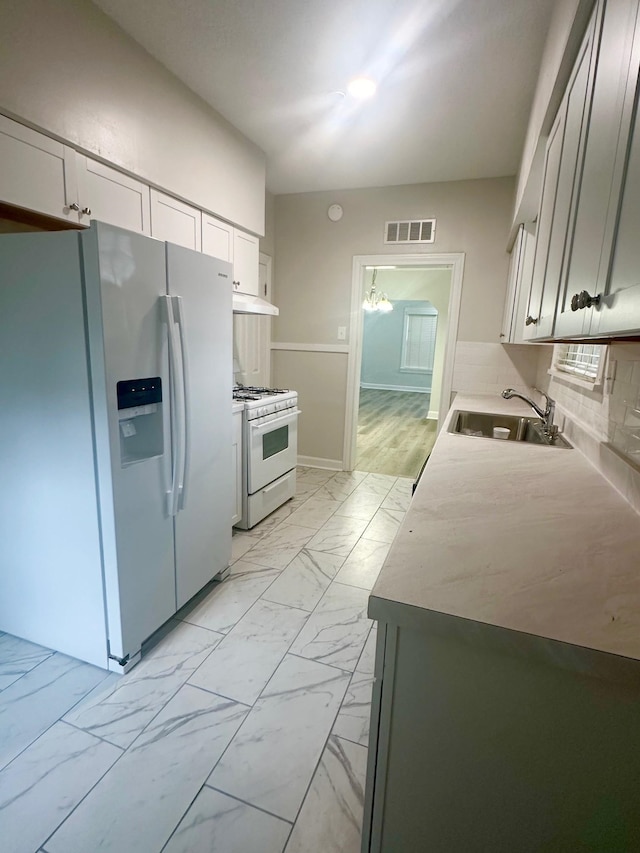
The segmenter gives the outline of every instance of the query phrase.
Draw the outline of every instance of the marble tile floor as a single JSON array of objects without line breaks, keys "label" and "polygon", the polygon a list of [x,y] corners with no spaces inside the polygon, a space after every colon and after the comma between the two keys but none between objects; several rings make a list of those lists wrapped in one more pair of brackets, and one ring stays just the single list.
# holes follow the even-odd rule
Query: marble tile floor
[{"label": "marble tile floor", "polygon": [[126,676],[117,676],[5,634],[0,636],[0,845],[3,853],[135,853],[359,853],[376,629],[366,615],[367,599],[409,502],[412,480],[386,475],[299,468],[297,496],[252,530],[234,534],[231,574],[224,583],[209,585],[145,646],[141,662]]}]

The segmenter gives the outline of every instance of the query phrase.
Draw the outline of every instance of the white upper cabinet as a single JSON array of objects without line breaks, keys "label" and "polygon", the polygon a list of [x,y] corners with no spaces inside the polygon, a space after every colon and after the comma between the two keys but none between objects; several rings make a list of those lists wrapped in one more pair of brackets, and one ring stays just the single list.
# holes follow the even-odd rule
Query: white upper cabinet
[{"label": "white upper cabinet", "polygon": [[233,271],[234,278],[233,285],[235,290],[240,292],[258,296],[259,292],[259,238],[234,228]]},{"label": "white upper cabinet", "polygon": [[207,214],[202,214],[202,251],[207,254],[229,262],[233,263],[233,238],[234,230],[233,226]]},{"label": "white upper cabinet", "polygon": [[202,251],[202,215],[201,211],[156,190],[151,188],[151,236],[169,242],[198,251]]},{"label": "white upper cabinet", "polygon": [[553,333],[556,309],[563,271],[566,260],[565,250],[569,225],[577,197],[576,189],[579,176],[579,168],[585,144],[588,109],[595,70],[593,51],[596,22],[602,12],[598,6],[593,14],[547,144],[533,273],[533,280],[527,315],[528,324],[524,332],[525,339],[549,338]]},{"label": "white upper cabinet", "polygon": [[77,158],[81,222],[87,225],[94,219],[146,235],[151,235],[150,218],[150,191],[148,186],[112,168],[78,153]]},{"label": "white upper cabinet", "polygon": [[76,151],[52,139],[0,115],[0,201],[60,219],[77,223],[79,219],[79,210],[75,163]]},{"label": "white upper cabinet", "polygon": [[202,223],[202,252],[233,263],[233,291],[259,296],[259,242],[258,238],[232,226],[210,215],[203,214]]},{"label": "white upper cabinet", "polygon": [[535,247],[535,227],[533,223],[526,223],[520,225],[511,255],[509,274],[502,328],[500,339],[501,343],[521,343],[525,342],[523,335],[525,328],[525,321],[532,276]]}]

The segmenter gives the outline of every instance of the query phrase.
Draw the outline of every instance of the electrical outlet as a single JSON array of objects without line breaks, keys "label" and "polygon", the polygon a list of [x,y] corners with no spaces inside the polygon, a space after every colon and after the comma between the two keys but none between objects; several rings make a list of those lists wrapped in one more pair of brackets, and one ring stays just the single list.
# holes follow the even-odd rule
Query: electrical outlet
[{"label": "electrical outlet", "polygon": [[346,326],[339,326],[338,328],[337,335],[337,339],[342,341],[346,340]]}]

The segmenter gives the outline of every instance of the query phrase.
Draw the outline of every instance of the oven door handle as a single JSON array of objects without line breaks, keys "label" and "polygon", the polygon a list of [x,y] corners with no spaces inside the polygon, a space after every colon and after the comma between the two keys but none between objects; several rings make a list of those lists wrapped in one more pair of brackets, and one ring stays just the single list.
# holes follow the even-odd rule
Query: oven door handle
[{"label": "oven door handle", "polygon": [[301,412],[299,408],[287,413],[287,414],[256,425],[250,421],[249,422],[252,431],[258,434],[270,431],[276,424],[280,424],[283,422],[293,422]]}]

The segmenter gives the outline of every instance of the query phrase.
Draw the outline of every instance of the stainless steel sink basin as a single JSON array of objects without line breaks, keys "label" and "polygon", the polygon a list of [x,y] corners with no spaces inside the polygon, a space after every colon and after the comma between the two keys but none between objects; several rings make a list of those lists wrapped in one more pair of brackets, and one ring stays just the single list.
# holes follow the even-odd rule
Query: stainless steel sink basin
[{"label": "stainless steel sink basin", "polygon": [[495,439],[494,428],[498,427],[509,429],[508,441],[518,441],[566,449],[571,449],[571,445],[560,434],[551,439],[542,432],[541,421],[537,418],[454,410],[448,432],[469,436]]}]

